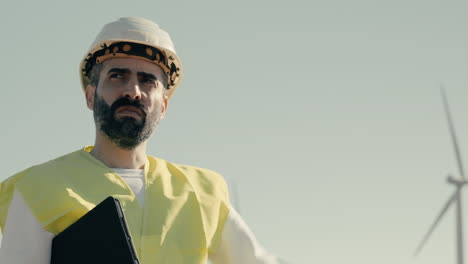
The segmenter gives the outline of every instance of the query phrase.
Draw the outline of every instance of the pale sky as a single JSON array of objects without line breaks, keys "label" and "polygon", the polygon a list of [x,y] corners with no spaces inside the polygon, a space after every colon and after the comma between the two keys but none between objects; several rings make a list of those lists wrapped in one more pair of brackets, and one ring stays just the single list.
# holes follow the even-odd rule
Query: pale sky
[{"label": "pale sky", "polygon": [[56,1],[41,1],[12,1],[3,4],[0,10],[2,97],[0,112],[4,114],[0,139],[5,151],[1,153],[2,180],[21,170],[91,144],[95,141],[92,114],[86,107],[78,76],[78,64],[102,25],[123,16],[141,16],[154,21],[171,34],[184,68],[184,79],[170,102],[168,112],[150,143],[149,154],[177,163],[209,168],[222,174],[237,185],[240,198],[241,214],[265,247],[292,263],[428,264],[455,263],[455,224],[452,207],[417,259],[411,258],[416,246],[454,189],[446,183],[447,173],[458,173],[439,93],[440,83],[446,87],[452,108],[462,151],[468,157],[468,14],[468,3],[464,1],[407,0],[251,1]]}]

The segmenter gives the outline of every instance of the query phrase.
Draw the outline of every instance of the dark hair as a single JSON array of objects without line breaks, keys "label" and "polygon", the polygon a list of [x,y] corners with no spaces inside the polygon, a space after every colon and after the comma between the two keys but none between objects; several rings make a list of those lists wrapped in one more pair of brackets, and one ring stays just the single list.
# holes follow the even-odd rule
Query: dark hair
[{"label": "dark hair", "polygon": [[102,70],[102,62],[101,64],[97,64],[93,66],[89,74],[89,76],[90,84],[95,86],[97,87],[100,78],[100,74]]},{"label": "dark hair", "polygon": [[[101,63],[93,66],[89,73],[89,76],[90,84],[93,85],[97,87],[98,84],[100,79],[100,74],[102,70],[103,66],[103,64]],[[162,80],[160,80],[164,86],[165,89],[163,90],[167,91],[168,89],[168,84],[167,75],[165,74],[163,74]]]}]

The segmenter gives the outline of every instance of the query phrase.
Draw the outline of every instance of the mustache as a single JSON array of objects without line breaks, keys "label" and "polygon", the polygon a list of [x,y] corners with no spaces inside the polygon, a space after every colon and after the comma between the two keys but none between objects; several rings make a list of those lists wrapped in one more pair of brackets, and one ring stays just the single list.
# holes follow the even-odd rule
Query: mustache
[{"label": "mustache", "polygon": [[140,100],[133,100],[127,97],[122,97],[118,99],[113,103],[112,104],[110,109],[111,111],[111,113],[115,113],[117,109],[123,106],[130,106],[138,108],[146,117],[147,113],[147,112],[144,105],[143,104]]}]

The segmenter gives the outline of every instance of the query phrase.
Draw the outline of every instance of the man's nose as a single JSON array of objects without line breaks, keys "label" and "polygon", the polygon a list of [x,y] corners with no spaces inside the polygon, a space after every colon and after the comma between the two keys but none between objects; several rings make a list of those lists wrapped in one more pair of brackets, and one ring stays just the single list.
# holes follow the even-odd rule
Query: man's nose
[{"label": "man's nose", "polygon": [[124,92],[124,96],[127,97],[128,97],[134,100],[140,100],[141,98],[141,91],[139,83],[138,78],[130,78],[126,86],[126,88]]}]

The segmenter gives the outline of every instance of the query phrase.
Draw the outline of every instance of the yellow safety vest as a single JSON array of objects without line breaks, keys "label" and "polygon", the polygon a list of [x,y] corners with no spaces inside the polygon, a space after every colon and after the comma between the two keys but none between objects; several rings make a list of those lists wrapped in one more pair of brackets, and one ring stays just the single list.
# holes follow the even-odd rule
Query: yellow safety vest
[{"label": "yellow safety vest", "polygon": [[145,174],[145,206],[141,207],[132,191],[120,176],[89,154],[92,147],[87,147],[81,150],[71,153],[40,165],[34,166],[9,178],[0,185],[0,227],[4,229],[9,206],[15,189],[21,193],[32,212],[46,230],[57,235],[107,197],[111,196],[120,199],[141,264],[161,263],[180,264],[195,264],[206,263],[208,253],[217,249],[225,221],[229,213],[229,202],[226,184],[221,176],[210,170],[188,166],[176,165],[160,159],[148,156],[144,170]]}]

